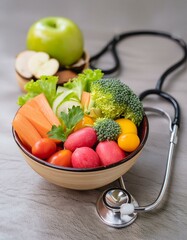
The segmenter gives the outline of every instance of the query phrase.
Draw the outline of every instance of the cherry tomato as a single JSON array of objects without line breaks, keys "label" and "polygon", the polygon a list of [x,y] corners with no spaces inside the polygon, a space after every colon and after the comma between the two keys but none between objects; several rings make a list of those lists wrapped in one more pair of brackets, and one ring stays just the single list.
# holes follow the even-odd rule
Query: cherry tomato
[{"label": "cherry tomato", "polygon": [[37,157],[42,159],[46,159],[50,157],[52,154],[56,152],[56,148],[57,148],[55,143],[52,139],[46,138],[42,138],[34,144],[32,148],[32,154]]},{"label": "cherry tomato", "polygon": [[122,119],[117,119],[116,122],[120,125],[121,129],[121,133],[133,133],[137,134],[137,128],[135,124],[130,120],[129,119],[121,118]]},{"label": "cherry tomato", "polygon": [[88,116],[84,116],[82,120],[76,124],[75,129],[74,127],[74,132],[82,128],[89,126],[93,126],[94,122],[92,118]]},{"label": "cherry tomato", "polygon": [[72,154],[73,153],[69,150],[63,149],[65,150],[61,150],[53,154],[48,160],[49,163],[60,166],[68,167],[72,167],[71,158]]},{"label": "cherry tomato", "polygon": [[120,148],[127,152],[131,152],[135,150],[139,145],[140,144],[140,140],[137,134],[132,133],[129,133],[125,134],[120,134],[119,138],[118,139],[118,144]]}]

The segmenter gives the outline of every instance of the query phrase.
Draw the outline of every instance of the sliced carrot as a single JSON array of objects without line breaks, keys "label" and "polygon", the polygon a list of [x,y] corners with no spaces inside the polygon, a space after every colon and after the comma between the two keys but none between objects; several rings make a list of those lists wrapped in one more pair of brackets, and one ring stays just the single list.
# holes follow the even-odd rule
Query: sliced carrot
[{"label": "sliced carrot", "polygon": [[17,134],[21,142],[27,150],[31,151],[31,146],[29,146],[27,142],[25,142],[23,138],[19,135]]},{"label": "sliced carrot", "polygon": [[37,130],[35,129],[28,119],[18,112],[15,117],[12,124],[14,129],[18,135],[21,140],[22,140],[25,145],[30,147],[31,148],[37,141],[41,139],[41,137]]},{"label": "sliced carrot", "polygon": [[28,105],[34,108],[39,110],[40,112],[40,107],[38,105],[36,101],[35,102],[33,98],[29,100],[25,103]]},{"label": "sliced carrot", "polygon": [[45,138],[48,137],[47,133],[51,130],[52,126],[49,122],[45,117],[41,111],[36,108],[35,108],[30,105],[26,103],[20,108],[18,112],[20,113],[30,121],[33,126],[34,126],[41,136]]},{"label": "sliced carrot", "polygon": [[87,110],[90,100],[90,96],[91,94],[89,92],[83,91],[81,97],[81,103],[85,110],[86,108]]},{"label": "sliced carrot", "polygon": [[33,98],[33,101],[35,101],[39,107],[40,111],[43,113],[46,118],[51,124],[52,125],[60,126],[58,125],[60,125],[60,121],[59,120],[53,111],[48,102],[44,94],[42,93],[37,96]]}]

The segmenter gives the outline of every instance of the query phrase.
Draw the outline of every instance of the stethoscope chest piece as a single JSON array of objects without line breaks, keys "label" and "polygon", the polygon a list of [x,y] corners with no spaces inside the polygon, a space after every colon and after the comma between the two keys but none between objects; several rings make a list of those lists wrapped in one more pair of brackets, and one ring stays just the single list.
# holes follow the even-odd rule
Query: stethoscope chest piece
[{"label": "stethoscope chest piece", "polygon": [[113,188],[106,190],[99,198],[96,205],[96,208],[99,216],[102,221],[109,226],[116,228],[120,228],[128,226],[134,222],[136,220],[137,216],[137,212],[132,211],[134,210],[129,209],[126,214],[122,214],[122,206],[127,205],[131,206],[138,207],[138,203],[137,202],[132,195],[129,194],[125,189],[119,188]]}]

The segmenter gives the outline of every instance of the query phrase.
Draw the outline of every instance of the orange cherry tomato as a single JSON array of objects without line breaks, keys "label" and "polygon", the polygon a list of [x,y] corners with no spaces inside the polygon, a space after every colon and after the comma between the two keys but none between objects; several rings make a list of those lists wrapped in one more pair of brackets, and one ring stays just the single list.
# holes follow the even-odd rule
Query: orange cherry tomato
[{"label": "orange cherry tomato", "polygon": [[137,134],[132,133],[129,133],[125,134],[120,134],[120,136],[118,138],[118,144],[120,148],[127,152],[131,152],[135,150],[139,145],[140,144],[140,140]]},{"label": "orange cherry tomato", "polygon": [[34,144],[32,148],[32,154],[37,157],[42,159],[46,159],[50,157],[53,153],[55,153],[57,148],[55,143],[52,139],[46,138],[42,138]]},{"label": "orange cherry tomato", "polygon": [[118,119],[115,121],[119,124],[121,129],[121,133],[133,133],[137,134],[137,128],[136,126],[131,120],[123,118],[119,118],[121,119]]},{"label": "orange cherry tomato", "polygon": [[72,167],[71,159],[72,153],[70,150],[62,149],[64,150],[61,150],[53,154],[48,160],[49,163],[60,166],[68,167]]},{"label": "orange cherry tomato", "polygon": [[92,118],[88,116],[85,115],[81,121],[77,123],[74,129],[74,132],[82,128],[90,126],[93,126],[94,122]]}]

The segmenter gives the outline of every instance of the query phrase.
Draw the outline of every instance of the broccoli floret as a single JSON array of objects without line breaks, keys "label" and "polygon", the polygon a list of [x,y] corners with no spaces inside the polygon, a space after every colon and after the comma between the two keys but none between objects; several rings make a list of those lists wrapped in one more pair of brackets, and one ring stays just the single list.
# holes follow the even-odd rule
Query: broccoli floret
[{"label": "broccoli floret", "polygon": [[95,122],[93,127],[95,130],[97,135],[98,141],[113,140],[117,140],[117,138],[121,132],[121,129],[118,123],[111,119],[105,118],[98,118]]},{"label": "broccoli floret", "polygon": [[122,116],[131,120],[137,125],[139,125],[143,117],[143,107],[141,102],[138,97],[128,86],[117,79],[109,79],[105,78],[107,79],[102,79],[92,82],[91,87],[91,96],[97,108],[100,108],[103,115],[103,117],[114,119],[116,119]]},{"label": "broccoli floret", "polygon": [[128,102],[127,108],[124,114],[124,117],[131,120],[133,122],[134,122],[138,127],[141,122],[143,118],[143,106],[138,97],[136,94],[132,93],[128,101]]}]

